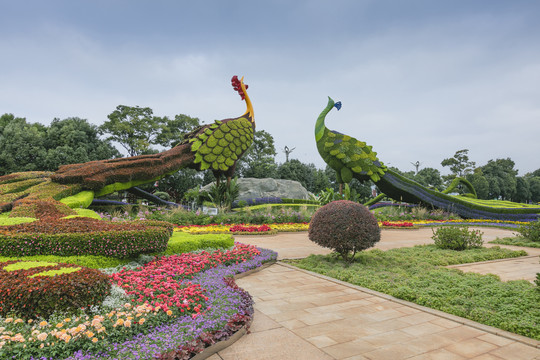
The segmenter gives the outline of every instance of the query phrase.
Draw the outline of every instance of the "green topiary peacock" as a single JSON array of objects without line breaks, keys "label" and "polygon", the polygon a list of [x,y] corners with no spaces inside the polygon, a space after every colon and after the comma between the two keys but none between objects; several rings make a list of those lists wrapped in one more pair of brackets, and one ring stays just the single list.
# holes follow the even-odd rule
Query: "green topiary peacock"
[{"label": "green topiary peacock", "polygon": [[376,183],[387,169],[378,159],[376,152],[372,151],[372,147],[363,142],[344,134],[331,130],[326,127],[324,122],[326,116],[331,109],[335,107],[339,110],[341,107],[341,102],[335,103],[329,96],[328,105],[318,117],[315,128],[315,135],[318,151],[324,160],[332,169],[336,171],[336,177],[340,187],[340,194],[342,190],[343,183],[348,183],[352,180],[353,176],[361,180],[372,180]]},{"label": "green topiary peacock", "polygon": [[[367,146],[366,143],[344,134],[330,130],[325,125],[325,118],[334,106],[339,110],[341,106],[340,102],[336,103],[329,97],[327,105],[318,117],[315,127],[315,137],[318,151],[324,160],[336,173],[336,177],[339,184],[341,194],[343,184],[351,181],[353,177],[361,181],[371,180],[388,196],[398,201],[427,205],[456,213],[465,218],[469,218],[526,221],[540,219],[540,207],[536,205],[529,205],[504,201],[484,200],[476,199],[476,194],[472,185],[464,179],[458,178],[452,182],[448,189],[441,192],[427,188],[387,168],[377,157],[371,146]],[[465,186],[471,192],[462,196],[448,194],[459,185]]]}]

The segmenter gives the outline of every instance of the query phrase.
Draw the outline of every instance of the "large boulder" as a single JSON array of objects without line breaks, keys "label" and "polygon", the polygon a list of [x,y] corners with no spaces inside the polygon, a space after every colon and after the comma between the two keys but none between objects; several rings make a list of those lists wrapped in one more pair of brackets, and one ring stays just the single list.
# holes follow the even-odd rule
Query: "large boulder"
[{"label": "large boulder", "polygon": [[[267,178],[238,178],[237,183],[239,187],[239,196],[237,200],[247,200],[265,197],[273,197],[299,199],[310,199],[310,193],[302,186],[300,182],[291,180]],[[208,192],[212,184],[208,184],[201,189]]]}]

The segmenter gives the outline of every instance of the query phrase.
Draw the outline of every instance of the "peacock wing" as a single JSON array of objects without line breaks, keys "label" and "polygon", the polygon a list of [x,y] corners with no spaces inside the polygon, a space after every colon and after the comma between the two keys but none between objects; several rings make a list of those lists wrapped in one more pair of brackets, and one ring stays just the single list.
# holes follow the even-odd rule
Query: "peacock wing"
[{"label": "peacock wing", "polygon": [[195,138],[191,139],[192,146],[191,148],[195,153],[194,164],[200,163],[200,170],[211,169],[217,171],[226,171],[235,164],[236,160],[244,153],[251,144],[253,140],[253,131],[251,123],[247,118],[240,118],[221,121],[217,121],[206,129]]},{"label": "peacock wing", "polygon": [[379,180],[380,176],[384,175],[386,168],[383,163],[378,160],[376,152],[373,151],[371,146],[369,146],[365,143],[354,138],[334,131],[328,131],[327,137],[324,146],[330,156],[338,160],[347,170],[341,168],[341,175],[344,181],[348,178],[352,178],[353,174],[361,175],[363,177],[369,178],[375,182]]}]

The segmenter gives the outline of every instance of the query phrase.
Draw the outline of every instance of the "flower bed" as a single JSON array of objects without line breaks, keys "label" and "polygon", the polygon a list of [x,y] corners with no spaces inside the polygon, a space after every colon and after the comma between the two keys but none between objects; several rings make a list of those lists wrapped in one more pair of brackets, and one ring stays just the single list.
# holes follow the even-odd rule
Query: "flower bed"
[{"label": "flower bed", "polygon": [[232,233],[237,235],[240,234],[247,234],[254,235],[258,233],[264,234],[280,232],[295,231],[307,231],[310,223],[292,223],[270,224],[264,224],[259,226],[247,224],[221,224],[201,225],[179,226],[174,229],[177,231],[181,231],[193,234],[209,234]]},{"label": "flower bed", "polygon": [[275,252],[237,243],[233,250],[184,254],[158,258],[142,267],[132,270],[123,270],[111,276],[115,283],[126,290],[131,299],[121,307],[93,309],[97,312],[66,318],[52,317],[46,320],[26,321],[12,318],[0,319],[0,358],[53,359],[91,359],[188,358],[186,354],[192,354],[215,342],[226,338],[240,327],[248,323],[253,313],[251,296],[235,286],[228,277],[258,267],[263,263],[276,258]]},{"label": "flower bed", "polygon": [[396,228],[397,229],[418,229],[418,226],[416,226],[411,222],[399,222],[383,221],[378,223],[381,228],[388,228],[392,229]]}]

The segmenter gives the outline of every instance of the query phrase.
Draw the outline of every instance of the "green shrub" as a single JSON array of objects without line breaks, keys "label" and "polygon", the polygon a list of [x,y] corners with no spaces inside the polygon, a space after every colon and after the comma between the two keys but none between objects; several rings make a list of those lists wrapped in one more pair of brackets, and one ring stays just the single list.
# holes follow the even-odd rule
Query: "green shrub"
[{"label": "green shrub", "polygon": [[207,248],[231,248],[234,244],[234,239],[231,235],[225,234],[214,234],[194,235],[181,232],[175,232],[169,241],[167,249],[164,254],[168,255],[179,254]]},{"label": "green shrub", "polygon": [[170,201],[171,199],[170,195],[166,192],[161,191],[157,191],[152,195],[154,195],[165,201]]},{"label": "green shrub", "polygon": [[432,229],[433,234],[432,238],[434,241],[436,246],[442,249],[463,250],[482,247],[483,243],[482,237],[483,233],[478,230],[473,230],[469,231],[467,227],[451,226],[446,227],[441,227],[436,229]]},{"label": "green shrub", "polygon": [[24,319],[34,319],[40,317],[47,318],[54,312],[76,313],[79,309],[101,304],[105,298],[110,292],[111,284],[108,276],[97,270],[70,264],[39,261],[10,261],[0,263],[0,315],[5,316],[15,315]]},{"label": "green shrub", "polygon": [[[312,218],[309,226],[308,235],[310,240],[324,247],[332,249],[341,255],[346,262],[351,262],[354,258],[355,252],[367,249],[371,247],[380,240],[380,229],[377,221],[371,212],[364,206],[354,202],[345,200],[331,202],[318,209]],[[352,256],[348,256],[352,251]]]},{"label": "green shrub", "polygon": [[536,242],[540,242],[540,220],[532,222],[530,224],[526,225],[522,225],[518,230],[518,231],[522,236],[531,241]]}]

